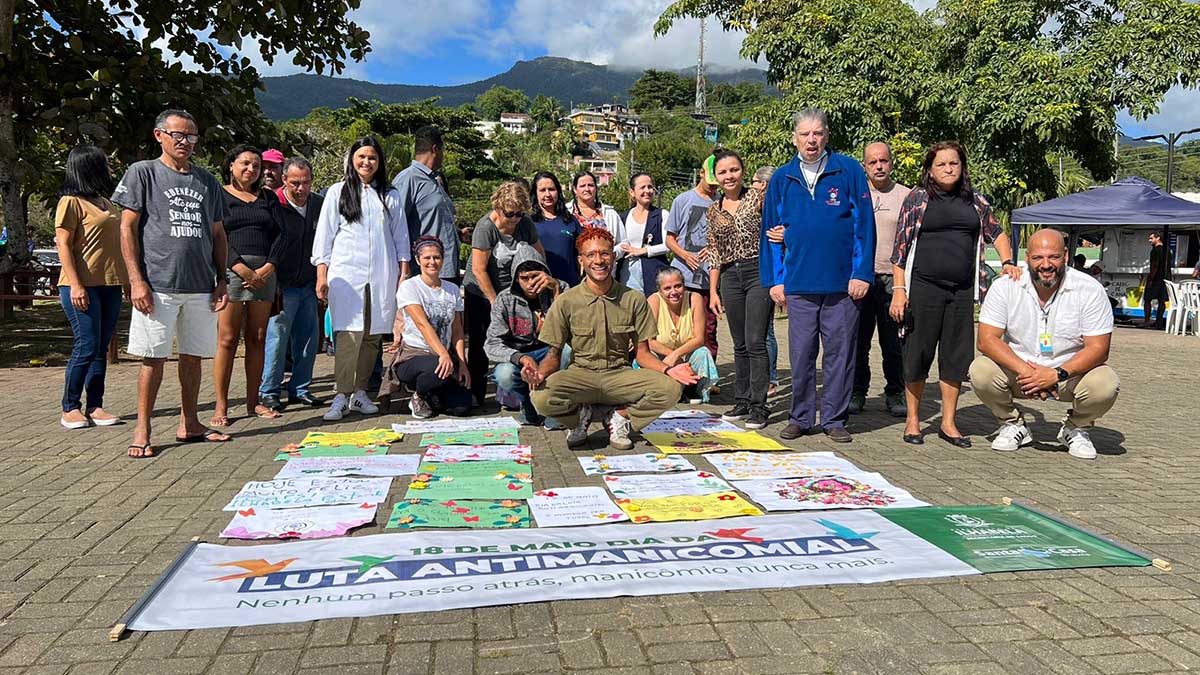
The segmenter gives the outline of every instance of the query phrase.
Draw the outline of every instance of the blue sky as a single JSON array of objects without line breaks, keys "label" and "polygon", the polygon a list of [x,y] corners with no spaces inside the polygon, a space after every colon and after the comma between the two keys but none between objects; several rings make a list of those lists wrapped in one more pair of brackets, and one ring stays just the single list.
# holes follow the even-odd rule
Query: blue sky
[{"label": "blue sky", "polygon": [[[696,64],[699,24],[697,20],[680,21],[665,37],[654,38],[652,25],[670,0],[621,0],[617,2],[566,2],[562,0],[415,0],[364,0],[352,18],[372,34],[372,51],[364,62],[351,64],[342,75],[382,83],[449,85],[479,80],[506,71],[516,61],[551,55],[630,68],[681,68]],[[1200,91],[1173,90],[1165,100],[1160,114],[1139,123],[1122,113],[1118,120],[1127,135],[1135,136],[1200,127]],[[711,68],[753,66],[738,55],[743,34],[723,32],[710,20],[706,56]],[[252,57],[263,74],[276,75],[297,72],[284,56],[268,67]],[[935,0],[909,0],[919,9],[929,9]],[[416,12],[397,8],[416,5]]]}]

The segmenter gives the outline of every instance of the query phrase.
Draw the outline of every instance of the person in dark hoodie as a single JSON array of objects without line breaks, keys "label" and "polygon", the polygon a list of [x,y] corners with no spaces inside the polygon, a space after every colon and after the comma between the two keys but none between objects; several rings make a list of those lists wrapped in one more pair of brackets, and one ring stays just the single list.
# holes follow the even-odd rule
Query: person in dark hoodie
[{"label": "person in dark hoodie", "polygon": [[[564,428],[553,420],[539,415],[534,408],[530,396],[530,380],[535,380],[538,367],[549,351],[549,346],[537,337],[546,313],[558,294],[570,288],[566,282],[553,278],[547,265],[535,249],[523,248],[513,260],[513,279],[510,287],[500,292],[492,305],[491,318],[484,347],[489,360],[495,364],[493,376],[497,386],[497,398],[513,400],[520,408],[519,422],[528,425],[544,424],[548,430],[560,430]],[[562,363],[569,361],[569,347],[566,347]]]}]

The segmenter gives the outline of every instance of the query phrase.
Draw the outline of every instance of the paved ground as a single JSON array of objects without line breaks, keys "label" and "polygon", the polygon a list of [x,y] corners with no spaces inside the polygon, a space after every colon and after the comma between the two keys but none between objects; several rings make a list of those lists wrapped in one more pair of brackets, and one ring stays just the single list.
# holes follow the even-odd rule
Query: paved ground
[{"label": "paved ground", "polygon": [[[124,458],[130,426],[67,433],[56,422],[63,369],[0,370],[0,661],[0,673],[438,673],[940,673],[1110,673],[1200,670],[1200,451],[1196,446],[1196,369],[1200,340],[1124,329],[1117,332],[1112,362],[1123,379],[1121,400],[1094,435],[1103,455],[1094,464],[1074,459],[1050,444],[1004,456],[985,449],[994,424],[973,394],[964,394],[960,427],[976,441],[974,450],[956,450],[932,437],[921,449],[901,444],[899,423],[881,412],[881,398],[870,399],[868,413],[853,419],[854,444],[835,448],[821,437],[804,438],[798,449],[833,449],[937,505],[997,503],[1005,496],[1025,500],[1174,561],[1174,572],[1140,569],[1037,572],[881,584],[577,601],[233,629],[131,635],[109,644],[106,631],[194,536],[212,541],[229,518],[219,510],[244,481],[274,476],[273,450],[314,428],[349,430],[400,417],[324,425],[316,412],[290,412],[279,421],[237,419],[230,444],[174,447],[169,442],[178,387],[168,379],[158,409],[164,417],[155,434],[164,456],[147,462]],[[589,484],[559,434],[533,433],[537,487]],[[127,415],[133,408],[135,363],[111,368],[109,410]],[[1033,429],[1038,438],[1052,439],[1063,404],[1038,405]],[[318,371],[322,388],[330,386],[331,359],[321,358]],[[201,399],[211,411],[211,378],[207,363]],[[936,426],[935,405],[927,404],[926,419]]]}]

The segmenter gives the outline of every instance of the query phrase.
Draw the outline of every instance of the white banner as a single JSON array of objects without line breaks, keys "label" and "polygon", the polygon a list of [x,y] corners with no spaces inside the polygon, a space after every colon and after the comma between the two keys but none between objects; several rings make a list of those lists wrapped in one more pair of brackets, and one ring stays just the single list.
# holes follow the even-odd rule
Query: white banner
[{"label": "white banner", "polygon": [[557,600],[854,583],[978,574],[976,570],[871,511],[733,518],[720,521],[604,525],[579,528],[403,533],[294,542],[247,547],[200,544],[176,567],[169,570],[139,613],[130,619],[129,629],[146,631],[214,628],[431,611]]},{"label": "white banner", "polygon": [[377,455],[358,457],[318,457],[289,459],[275,477],[276,480],[301,477],[332,477],[355,476],[390,477],[415,474],[421,460],[421,455]]},{"label": "white banner", "polygon": [[768,511],[791,510],[900,508],[905,507],[922,507],[930,504],[914,498],[909,492],[893,485],[878,473],[858,472],[847,472],[842,474],[774,479],[764,479],[733,481],[733,486]]},{"label": "white banner", "polygon": [[392,478],[315,478],[295,478],[267,481],[255,481],[246,483],[241,490],[222,510],[230,511],[252,508],[284,508],[361,503],[377,504],[386,500]]}]

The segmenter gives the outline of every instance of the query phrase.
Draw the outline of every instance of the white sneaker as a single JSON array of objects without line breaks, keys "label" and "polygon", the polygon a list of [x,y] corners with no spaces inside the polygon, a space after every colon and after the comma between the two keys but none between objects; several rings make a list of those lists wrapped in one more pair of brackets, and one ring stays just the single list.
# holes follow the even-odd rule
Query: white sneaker
[{"label": "white sneaker", "polygon": [[614,410],[611,415],[609,421],[609,443],[613,448],[621,450],[629,450],[633,448],[634,444],[630,438],[630,434],[632,430],[631,421],[625,416]]},{"label": "white sneaker", "polygon": [[587,442],[588,436],[588,426],[590,425],[592,414],[592,410],[590,405],[583,405],[579,412],[579,421],[576,427],[568,432],[566,440],[569,447],[583,444]]},{"label": "white sneaker", "polygon": [[355,412],[365,415],[373,415],[379,413],[379,408],[370,400],[365,391],[356,390],[350,398],[349,405],[349,410]]},{"label": "white sneaker", "polygon": [[1021,447],[1031,444],[1033,440],[1031,432],[1023,422],[1016,424],[1005,424],[999,432],[995,440],[991,443],[991,448],[996,451],[1009,452],[1016,451]]},{"label": "white sneaker", "polygon": [[434,411],[432,407],[418,395],[414,392],[410,398],[409,405],[412,416],[419,419],[425,419],[433,417]]},{"label": "white sneaker", "polygon": [[349,404],[349,398],[344,394],[338,393],[333,400],[329,409],[323,416],[324,421],[340,421],[348,410]]},{"label": "white sneaker", "polygon": [[1082,429],[1064,424],[1057,437],[1062,444],[1067,447],[1070,455],[1077,458],[1093,460],[1097,457],[1097,452],[1087,432]]}]

